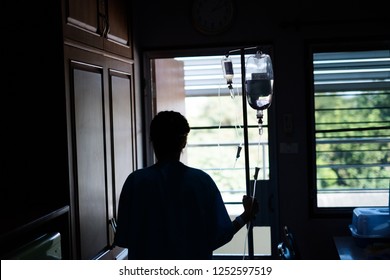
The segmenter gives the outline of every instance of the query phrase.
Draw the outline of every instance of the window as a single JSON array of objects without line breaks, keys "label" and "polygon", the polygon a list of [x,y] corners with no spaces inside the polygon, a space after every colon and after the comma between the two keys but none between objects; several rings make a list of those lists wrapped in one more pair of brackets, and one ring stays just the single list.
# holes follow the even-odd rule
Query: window
[{"label": "window", "polygon": [[352,51],[313,51],[312,55],[313,69],[314,112],[315,158],[315,193],[316,209],[329,209],[359,207],[375,207],[388,206],[390,178],[390,50],[385,48],[372,50]]},{"label": "window", "polygon": [[[188,142],[181,159],[187,165],[204,170],[213,178],[220,190],[230,216],[233,219],[242,212],[242,197],[246,192],[245,162],[243,130],[243,103],[241,83],[241,55],[230,55],[234,66],[233,92],[229,91],[226,81],[223,76],[221,61],[224,57],[225,52],[221,51],[217,54],[207,54],[206,50],[204,55],[191,55],[179,53],[173,53],[153,56],[150,60],[152,72],[151,92],[153,93],[154,113],[163,110],[177,110],[186,116],[191,127],[191,131],[188,137]],[[269,135],[268,124],[268,110],[264,111],[262,132],[260,136],[256,111],[248,107],[247,113],[250,171],[252,177],[257,166],[260,170],[257,179],[262,182],[270,182],[270,164],[268,139]],[[214,252],[216,256],[239,256],[248,255],[247,232],[245,226],[229,243]],[[254,239],[254,256],[271,256],[271,224],[255,226],[253,233]],[[277,229],[272,234],[277,234]]]}]

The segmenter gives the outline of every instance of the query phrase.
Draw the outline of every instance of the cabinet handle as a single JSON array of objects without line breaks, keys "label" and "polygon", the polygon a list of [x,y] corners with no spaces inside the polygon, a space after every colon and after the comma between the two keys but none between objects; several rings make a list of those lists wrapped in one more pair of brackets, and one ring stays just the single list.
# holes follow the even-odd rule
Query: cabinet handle
[{"label": "cabinet handle", "polygon": [[108,33],[109,33],[110,28],[109,23],[106,15],[103,19],[104,23],[102,24],[104,24],[103,35],[102,33],[103,37],[105,37],[106,38]]},{"label": "cabinet handle", "polygon": [[102,37],[106,37],[106,36],[108,32],[109,27],[107,17],[105,14],[101,13],[99,13],[99,26],[100,32],[99,32]]},{"label": "cabinet handle", "polygon": [[106,37],[108,31],[107,30],[108,26],[107,5],[107,0],[99,0],[98,3],[98,8],[99,26],[99,33],[102,37]]}]

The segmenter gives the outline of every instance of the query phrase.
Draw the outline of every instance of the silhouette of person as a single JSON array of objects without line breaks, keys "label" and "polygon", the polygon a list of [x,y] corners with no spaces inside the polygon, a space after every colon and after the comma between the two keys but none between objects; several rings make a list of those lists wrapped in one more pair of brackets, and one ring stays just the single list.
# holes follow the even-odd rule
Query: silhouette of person
[{"label": "silhouette of person", "polygon": [[120,196],[117,225],[114,245],[128,249],[128,259],[168,259],[173,260],[186,259],[211,259],[214,250],[229,242],[238,231],[255,216],[258,210],[258,204],[256,199],[243,195],[244,212],[231,222],[219,190],[213,180],[205,171],[187,166],[180,161],[180,156],[187,142],[187,136],[190,131],[189,125],[185,117],[176,111],[161,111],[153,119],[150,126],[150,136],[157,162],[153,165],[130,173],[125,182]]}]

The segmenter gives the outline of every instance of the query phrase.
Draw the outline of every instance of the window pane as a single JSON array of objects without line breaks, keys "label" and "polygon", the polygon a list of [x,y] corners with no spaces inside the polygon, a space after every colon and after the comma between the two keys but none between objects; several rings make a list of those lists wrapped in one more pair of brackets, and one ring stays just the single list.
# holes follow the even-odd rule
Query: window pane
[{"label": "window pane", "polygon": [[[187,163],[191,166],[202,169],[207,172],[212,176],[223,195],[226,202],[241,202],[242,196],[246,192],[244,152],[243,147],[242,124],[235,121],[229,121],[230,115],[222,115],[223,122],[219,121],[214,121],[218,125],[202,127],[191,126],[191,131],[188,137],[188,142],[186,150],[187,159]],[[257,178],[262,180],[269,179],[269,158],[268,143],[267,139],[268,131],[268,127],[263,127],[263,134],[259,135],[258,125],[253,125],[248,129],[249,141],[250,174],[255,174],[255,167],[261,168]],[[207,118],[213,111],[207,112],[206,108],[202,114],[203,118]],[[190,124],[198,120],[187,115]],[[230,97],[218,97],[221,99],[230,99]],[[202,111],[201,106],[196,109]],[[213,99],[213,97],[207,97],[207,99]],[[190,97],[186,99],[192,99],[195,97]],[[253,114],[253,111],[248,112]]]},{"label": "window pane", "polygon": [[318,207],[347,207],[370,206],[387,206],[390,176],[390,55],[390,50],[382,51],[314,53],[314,68],[316,152],[317,183],[316,181]]}]

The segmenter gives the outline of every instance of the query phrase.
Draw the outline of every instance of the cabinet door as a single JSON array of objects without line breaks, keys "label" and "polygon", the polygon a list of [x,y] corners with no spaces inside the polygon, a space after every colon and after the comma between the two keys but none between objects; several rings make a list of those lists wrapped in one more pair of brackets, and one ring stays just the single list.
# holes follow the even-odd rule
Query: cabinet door
[{"label": "cabinet door", "polygon": [[132,94],[132,76],[130,72],[121,72],[114,70],[116,68],[109,68],[110,87],[109,92],[111,100],[112,132],[111,136],[112,140],[112,171],[113,169],[114,211],[113,216],[116,217],[119,197],[123,184],[130,172],[134,170],[136,154],[135,153],[135,140],[134,121],[135,117],[134,106],[134,97]]},{"label": "cabinet door", "polygon": [[104,19],[105,9],[104,1],[88,0],[78,1],[80,0],[62,0],[62,8],[63,30],[64,36],[73,40],[84,43],[103,50],[103,35],[105,31],[105,23]]},{"label": "cabinet door", "polygon": [[107,2],[106,14],[107,16],[107,32],[105,35],[106,40],[104,40],[104,50],[112,52],[129,58],[133,58],[132,52],[130,36],[131,35],[130,30],[129,14],[130,12],[129,5],[129,1],[117,0],[111,0]]},{"label": "cabinet door", "polygon": [[124,0],[85,0],[81,1],[77,0],[62,0],[62,8],[63,30],[64,36],[66,40],[71,40],[83,43],[96,48],[120,55],[129,58],[133,57],[131,48],[129,16],[130,11],[128,1]]},{"label": "cabinet door", "polygon": [[113,239],[113,233],[109,221],[116,216],[117,201],[124,181],[127,176],[134,168],[135,157],[134,148],[134,110],[132,74],[132,64],[65,45],[65,62],[67,101],[70,165],[72,228],[74,258],[81,259],[95,259],[110,250]]},{"label": "cabinet door", "polygon": [[72,164],[73,178],[71,178],[74,196],[72,199],[71,209],[74,215],[72,220],[76,236],[76,247],[77,254],[76,258],[87,259],[91,259],[100,251],[108,245],[108,233],[107,223],[108,219],[107,206],[107,197],[105,145],[104,106],[103,70],[102,65],[96,64],[86,64],[85,61],[77,60],[69,60],[70,86],[70,107],[72,122],[71,121],[72,141],[71,147],[72,153]]}]

